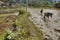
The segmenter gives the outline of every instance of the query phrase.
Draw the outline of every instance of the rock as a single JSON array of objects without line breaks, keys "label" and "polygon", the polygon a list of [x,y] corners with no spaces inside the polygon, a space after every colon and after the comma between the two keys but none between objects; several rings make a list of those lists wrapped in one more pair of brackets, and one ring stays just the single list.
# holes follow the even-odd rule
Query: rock
[{"label": "rock", "polygon": [[60,40],[60,36],[59,35],[58,40]]},{"label": "rock", "polygon": [[33,17],[36,18],[38,17]]},{"label": "rock", "polygon": [[39,25],[39,23],[36,24]]},{"label": "rock", "polygon": [[59,21],[55,20],[53,21],[57,23]]},{"label": "rock", "polygon": [[43,26],[42,23],[41,26]]},{"label": "rock", "polygon": [[50,38],[44,38],[44,40],[53,40]]},{"label": "rock", "polygon": [[45,36],[50,37],[49,35],[45,35]]},{"label": "rock", "polygon": [[49,40],[46,38],[44,38],[44,40]]},{"label": "rock", "polygon": [[57,32],[60,32],[60,30],[58,29],[53,29]]},{"label": "rock", "polygon": [[50,40],[54,40],[51,38],[47,39]]},{"label": "rock", "polygon": [[60,40],[60,38],[57,39]]},{"label": "rock", "polygon": [[51,35],[45,35],[45,39],[43,40],[51,40],[53,39],[49,36]]}]

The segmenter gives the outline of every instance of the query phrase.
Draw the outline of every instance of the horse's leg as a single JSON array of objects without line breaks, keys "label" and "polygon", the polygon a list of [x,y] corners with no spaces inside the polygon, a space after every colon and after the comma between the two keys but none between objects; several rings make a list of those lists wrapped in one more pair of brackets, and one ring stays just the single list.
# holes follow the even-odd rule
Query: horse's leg
[{"label": "horse's leg", "polygon": [[44,15],[44,22],[46,22],[46,18],[45,20],[46,17]]},{"label": "horse's leg", "polygon": [[47,17],[49,20],[49,15]]},{"label": "horse's leg", "polygon": [[48,18],[49,20],[49,15]]},{"label": "horse's leg", "polygon": [[52,14],[50,17],[52,18]]},{"label": "horse's leg", "polygon": [[45,20],[45,15],[44,18]]}]

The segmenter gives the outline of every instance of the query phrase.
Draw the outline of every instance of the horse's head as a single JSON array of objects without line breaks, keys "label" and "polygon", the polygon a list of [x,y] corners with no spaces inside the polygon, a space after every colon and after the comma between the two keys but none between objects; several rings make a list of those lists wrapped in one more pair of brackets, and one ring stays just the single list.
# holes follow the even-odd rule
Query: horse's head
[{"label": "horse's head", "polygon": [[50,13],[50,17],[54,16],[53,15],[53,13]]}]

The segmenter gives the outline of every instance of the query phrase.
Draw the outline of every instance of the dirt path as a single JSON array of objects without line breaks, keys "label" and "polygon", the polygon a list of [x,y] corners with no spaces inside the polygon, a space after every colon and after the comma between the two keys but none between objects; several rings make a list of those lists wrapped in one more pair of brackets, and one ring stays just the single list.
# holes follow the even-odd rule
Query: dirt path
[{"label": "dirt path", "polygon": [[[46,23],[45,21],[44,23],[43,16],[40,15],[40,9],[34,9],[28,8],[28,10],[32,16],[28,18],[32,21],[33,21],[34,25],[35,23],[37,27],[41,29],[40,30],[43,32],[45,39],[45,40],[60,40],[60,15],[59,12],[60,14],[59,10],[49,9],[44,9],[44,12],[49,12],[53,13],[53,17],[51,19],[50,17],[48,22],[48,19]],[[46,38],[47,38],[48,39],[46,39]]]},{"label": "dirt path", "polygon": [[13,27],[13,25],[15,18],[16,20],[16,15],[9,15],[11,16],[7,16],[3,21],[3,22],[0,23],[0,34],[4,33],[6,28],[10,28],[12,31]]}]

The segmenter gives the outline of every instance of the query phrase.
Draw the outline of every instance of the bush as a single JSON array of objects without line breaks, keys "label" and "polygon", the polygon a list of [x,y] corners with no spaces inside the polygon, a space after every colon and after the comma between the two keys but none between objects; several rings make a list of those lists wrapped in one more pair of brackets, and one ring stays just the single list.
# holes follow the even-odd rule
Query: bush
[{"label": "bush", "polygon": [[6,29],[6,34],[4,38],[4,40],[11,40],[14,36],[13,32],[9,29]]},{"label": "bush", "polygon": [[59,3],[57,3],[53,6],[56,8],[60,8],[60,1]]}]

